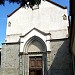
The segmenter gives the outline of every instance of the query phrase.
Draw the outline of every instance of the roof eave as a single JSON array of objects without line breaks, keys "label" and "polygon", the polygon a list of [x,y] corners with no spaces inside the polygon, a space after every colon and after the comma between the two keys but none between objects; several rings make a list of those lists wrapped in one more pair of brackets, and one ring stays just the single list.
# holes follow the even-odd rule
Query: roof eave
[{"label": "roof eave", "polygon": [[22,7],[21,6],[19,7],[10,14],[6,16],[9,17],[13,14],[18,10]]},{"label": "roof eave", "polygon": [[[68,8],[65,6],[60,5],[50,0],[45,0],[61,8],[66,9]],[[21,5],[20,7],[19,7],[14,11],[10,14],[6,16],[9,17],[22,7]]]},{"label": "roof eave", "polygon": [[61,8],[66,9],[67,9],[67,6],[63,6],[50,0],[45,0]]}]

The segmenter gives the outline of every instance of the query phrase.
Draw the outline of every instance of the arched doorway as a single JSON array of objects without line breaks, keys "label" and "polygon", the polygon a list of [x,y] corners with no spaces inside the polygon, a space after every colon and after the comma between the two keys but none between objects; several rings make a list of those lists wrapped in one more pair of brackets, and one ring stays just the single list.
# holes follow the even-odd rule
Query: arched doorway
[{"label": "arched doorway", "polygon": [[[25,55],[24,58],[23,62],[24,60],[24,65],[23,63],[25,69],[24,70],[23,72],[26,72],[23,74],[28,75],[44,75],[44,72],[46,72],[46,66],[47,68],[46,64],[47,66],[46,61],[46,51],[47,51],[45,42],[39,37],[38,36],[34,36],[27,40],[26,44],[25,42],[24,50],[25,51],[23,51]],[[27,63],[28,63],[28,64],[27,65]]]}]

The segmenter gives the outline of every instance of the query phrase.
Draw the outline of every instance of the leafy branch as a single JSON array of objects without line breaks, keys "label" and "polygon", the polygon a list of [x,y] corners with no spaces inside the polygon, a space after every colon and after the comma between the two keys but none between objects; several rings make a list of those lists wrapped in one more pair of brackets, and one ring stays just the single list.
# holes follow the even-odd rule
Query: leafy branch
[{"label": "leafy branch", "polygon": [[31,4],[33,7],[36,3],[38,6],[41,2],[41,0],[4,0],[0,0],[0,5],[4,5],[5,3],[5,1],[8,1],[10,3],[16,3],[22,5],[20,6],[25,6],[23,5],[27,4],[28,1],[30,6]]}]

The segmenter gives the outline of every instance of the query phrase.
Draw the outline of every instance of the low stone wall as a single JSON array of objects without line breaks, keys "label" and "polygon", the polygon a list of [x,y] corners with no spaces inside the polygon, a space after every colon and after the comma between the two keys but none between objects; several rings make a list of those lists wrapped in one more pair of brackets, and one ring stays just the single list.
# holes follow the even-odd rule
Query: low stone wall
[{"label": "low stone wall", "polygon": [[19,52],[19,44],[15,43],[12,43],[8,44],[3,44],[1,54],[1,73],[0,71],[1,74],[0,75],[18,75],[19,71],[19,54],[18,56]]},{"label": "low stone wall", "polygon": [[[48,62],[47,60],[48,70],[48,75],[73,75],[73,67],[71,66],[73,66],[72,62],[72,58],[70,53],[69,50],[69,40],[67,39],[63,40],[56,40],[50,41],[51,48],[51,52],[50,52],[47,54],[47,58]],[[19,55],[18,57],[19,51],[19,44],[5,44],[7,45],[3,45],[1,54],[2,56],[1,55],[2,60],[1,58],[1,64],[0,75],[19,75]]]},{"label": "low stone wall", "polygon": [[72,59],[69,49],[69,39],[64,39],[66,40],[59,40],[51,41],[51,58],[50,56],[51,60],[50,58],[50,65],[51,63],[50,67],[49,72],[50,70],[50,75],[73,75],[73,66]]}]

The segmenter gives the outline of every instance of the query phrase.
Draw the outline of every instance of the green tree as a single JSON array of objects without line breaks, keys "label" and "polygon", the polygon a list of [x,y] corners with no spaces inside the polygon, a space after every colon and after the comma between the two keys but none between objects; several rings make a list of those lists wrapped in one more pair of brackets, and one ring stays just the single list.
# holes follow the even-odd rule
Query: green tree
[{"label": "green tree", "polygon": [[33,5],[32,6],[36,4],[39,5],[41,2],[41,0],[4,0],[0,0],[0,5],[4,5],[5,3],[5,1],[8,1],[10,3],[17,3],[21,5],[22,6],[28,3],[26,2],[29,2],[29,5]]}]

